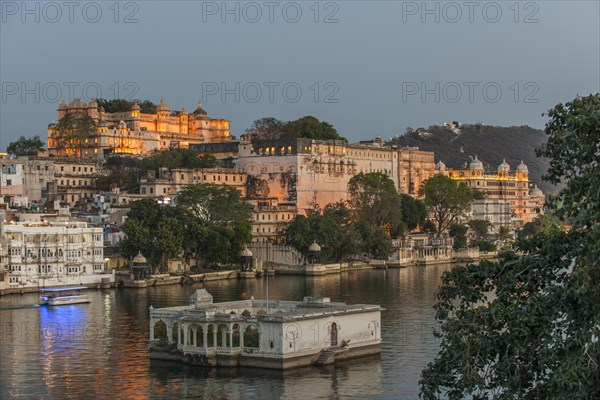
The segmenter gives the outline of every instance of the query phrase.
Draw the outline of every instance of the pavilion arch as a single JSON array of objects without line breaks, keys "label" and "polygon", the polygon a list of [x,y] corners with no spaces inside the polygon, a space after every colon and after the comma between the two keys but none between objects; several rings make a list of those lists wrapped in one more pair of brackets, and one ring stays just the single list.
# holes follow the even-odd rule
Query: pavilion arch
[{"label": "pavilion arch", "polygon": [[216,342],[217,347],[228,347],[228,328],[226,324],[219,324],[217,328],[217,344]]},{"label": "pavilion arch", "polygon": [[244,347],[255,348],[260,348],[260,331],[258,327],[254,325],[247,325],[245,329],[244,328],[243,339]]},{"label": "pavilion arch", "polygon": [[215,329],[214,324],[209,324],[207,327],[207,341],[206,346],[207,348],[211,348],[215,347]]},{"label": "pavilion arch", "polygon": [[161,319],[159,319],[154,325],[154,339],[157,340],[165,341],[168,339],[167,328],[167,324]]},{"label": "pavilion arch", "polygon": [[236,323],[232,325],[232,348],[236,348],[240,346],[240,333],[241,335],[240,328],[240,324]]},{"label": "pavilion arch", "polygon": [[177,343],[179,343],[179,338],[180,334],[179,329],[179,324],[178,322],[174,322],[172,326],[172,340]]},{"label": "pavilion arch", "polygon": [[204,347],[204,342],[203,327],[200,325],[195,325],[196,331],[196,340],[195,342],[197,347]]}]

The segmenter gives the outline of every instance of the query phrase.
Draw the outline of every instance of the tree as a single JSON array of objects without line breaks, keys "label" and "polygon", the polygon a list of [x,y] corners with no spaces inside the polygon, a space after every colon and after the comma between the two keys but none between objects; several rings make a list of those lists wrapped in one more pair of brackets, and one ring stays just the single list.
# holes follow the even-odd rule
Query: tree
[{"label": "tree", "polygon": [[402,219],[406,225],[407,229],[411,231],[415,229],[419,226],[423,226],[427,217],[427,211],[425,203],[421,200],[415,198],[407,194],[401,194],[401,201]]},{"label": "tree", "polygon": [[351,212],[343,201],[325,206],[323,210],[319,209],[313,210],[306,216],[299,215],[288,225],[284,231],[286,243],[292,246],[305,255],[308,255],[309,246],[315,241],[321,246],[321,261],[326,262],[339,262],[352,257],[360,252],[362,244],[351,219]]},{"label": "tree", "polygon": [[312,116],[306,116],[293,121],[284,122],[272,117],[268,117],[255,120],[250,128],[246,130],[246,134],[254,136],[260,139],[297,138],[307,138],[319,140],[336,140],[347,141],[347,139],[339,135],[336,129],[330,124],[324,121],[321,121]]},{"label": "tree", "polygon": [[393,182],[388,176],[382,173],[360,173],[350,179],[348,184],[349,204],[355,214],[354,220],[366,222],[371,228],[384,227],[391,236],[398,236],[404,229],[405,225],[402,219],[401,197],[397,191]]},{"label": "tree", "polygon": [[436,225],[436,231],[438,236],[467,211],[470,207],[472,199],[472,191],[463,183],[457,185],[451,178],[438,174],[424,182],[423,185],[419,191],[419,195],[423,197],[429,214]]},{"label": "tree", "polygon": [[470,220],[467,225],[473,232],[475,237],[475,241],[477,242],[487,237],[489,229],[492,225],[489,221],[485,220],[480,220],[476,219],[474,220]]},{"label": "tree", "polygon": [[536,154],[552,159],[546,178],[550,182],[564,182],[565,186],[549,207],[560,219],[568,219],[572,225],[568,231],[560,229],[536,230],[517,239],[514,251],[503,252],[499,263],[481,262],[479,266],[458,267],[444,274],[441,287],[437,295],[436,316],[441,323],[441,329],[437,334],[442,340],[437,358],[422,372],[421,397],[432,400],[442,395],[451,399],[468,398],[554,398],[587,399],[600,397],[600,344],[598,340],[600,315],[600,256],[598,252],[598,239],[600,235],[600,204],[597,193],[600,182],[597,151],[600,146],[600,94],[579,98],[551,109],[545,131],[550,139]]},{"label": "tree", "polygon": [[96,132],[97,125],[95,120],[90,116],[81,112],[74,112],[67,114],[59,120],[54,129],[54,137],[58,142],[60,146],[64,148],[67,155],[74,155],[79,157],[83,157],[83,149],[92,143],[86,143]]},{"label": "tree", "polygon": [[301,138],[307,138],[319,140],[338,140],[347,141],[346,138],[340,136],[335,128],[330,124],[324,121],[321,121],[312,116],[306,116],[297,120],[289,122],[285,124],[285,134],[291,136]]},{"label": "tree", "polygon": [[45,145],[38,134],[32,138],[27,138],[24,136],[19,137],[16,141],[10,143],[7,148],[7,152],[11,155],[18,156],[25,156],[36,155],[39,150],[43,150]]},{"label": "tree", "polygon": [[177,199],[177,208],[181,213],[183,219],[180,221],[186,232],[186,250],[198,259],[203,258],[208,264],[228,263],[237,261],[243,246],[251,241],[251,210],[249,205],[245,203],[239,191],[231,186],[209,184],[189,185],[181,191]]},{"label": "tree", "polygon": [[454,238],[453,248],[456,250],[467,247],[467,235],[468,227],[462,224],[458,223],[454,223],[450,225],[449,232],[450,237]]},{"label": "tree", "polygon": [[251,127],[245,131],[247,135],[255,137],[259,139],[275,139],[280,138],[284,131],[284,127],[285,123],[275,118],[271,117],[266,117],[254,121]]},{"label": "tree", "polygon": [[133,190],[139,186],[138,181],[138,177],[140,161],[136,158],[132,157],[109,157],[105,162],[102,168],[104,173],[96,179],[96,189],[100,191],[109,191],[112,184],[116,184],[123,191]]},{"label": "tree", "polygon": [[161,206],[155,201],[151,199],[144,199],[134,203],[123,226],[125,236],[120,245],[121,254],[128,258],[133,258],[140,250],[149,261],[152,266],[164,269],[167,261],[180,253],[184,242],[184,231],[178,217],[177,210],[172,207]]},{"label": "tree", "polygon": [[136,99],[137,100],[115,99],[110,100],[104,99],[96,99],[98,106],[104,108],[105,112],[109,113],[122,112],[126,112],[130,111],[135,103],[139,104],[141,113],[152,114],[156,114],[157,110],[157,106],[152,102],[148,100],[144,100],[144,101]]},{"label": "tree", "polygon": [[166,168],[170,169],[179,168],[189,168],[193,169],[204,168],[212,168],[216,166],[216,160],[213,155],[208,153],[202,154],[190,149],[173,148],[175,149],[161,150],[157,150],[152,153],[152,155],[142,160],[140,167],[143,170],[152,170],[157,171],[161,168]]}]

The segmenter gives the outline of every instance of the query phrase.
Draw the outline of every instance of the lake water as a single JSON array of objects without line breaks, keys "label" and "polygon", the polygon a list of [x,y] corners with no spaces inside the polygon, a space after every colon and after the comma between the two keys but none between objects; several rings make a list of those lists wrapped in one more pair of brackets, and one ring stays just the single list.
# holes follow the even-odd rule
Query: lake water
[{"label": "lake water", "polygon": [[150,361],[148,351],[149,321],[149,306],[156,308],[187,304],[189,296],[198,288],[205,288],[213,295],[216,302],[265,297],[265,280],[217,281],[187,286],[176,285],[139,289],[89,291],[93,303],[57,307],[33,306],[39,302],[37,294],[0,296],[0,398],[40,398],[44,399],[83,398],[136,398],[297,399],[377,398],[386,399],[418,399],[418,382],[421,369],[437,355],[438,342],[431,333],[434,326],[434,297],[443,272],[450,269],[448,265],[386,270],[365,270],[320,277],[278,276],[269,278],[269,295],[271,299],[300,300],[305,296],[328,296],[334,301],[381,304],[386,310],[382,313],[382,357],[361,358],[325,367],[313,367],[283,372],[257,369],[209,369],[164,362]]}]

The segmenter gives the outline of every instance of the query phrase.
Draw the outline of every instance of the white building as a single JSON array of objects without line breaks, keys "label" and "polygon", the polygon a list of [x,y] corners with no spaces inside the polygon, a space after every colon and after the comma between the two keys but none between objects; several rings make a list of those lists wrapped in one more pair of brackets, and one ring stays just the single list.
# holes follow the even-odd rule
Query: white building
[{"label": "white building", "polygon": [[74,285],[100,285],[103,278],[108,278],[114,283],[114,275],[106,274],[103,255],[103,228],[93,227],[84,222],[39,222],[0,223],[1,230],[2,246],[6,255],[3,260],[8,272],[8,280],[0,281],[0,290],[8,292],[33,291],[46,287]]},{"label": "white building", "polygon": [[377,305],[335,303],[324,297],[305,297],[303,301],[259,300],[254,299],[213,304],[212,297],[205,289],[199,289],[190,298],[190,305],[157,309],[150,308],[150,345],[152,358],[175,360],[190,364],[204,366],[245,366],[278,369],[286,369],[316,364],[327,364],[335,361],[380,353],[381,336],[380,321],[381,307]]},{"label": "white building", "polygon": [[501,226],[511,226],[512,220],[511,202],[507,200],[491,199],[477,199],[472,201],[471,219],[480,220],[485,220],[491,223],[490,233],[498,233]]}]

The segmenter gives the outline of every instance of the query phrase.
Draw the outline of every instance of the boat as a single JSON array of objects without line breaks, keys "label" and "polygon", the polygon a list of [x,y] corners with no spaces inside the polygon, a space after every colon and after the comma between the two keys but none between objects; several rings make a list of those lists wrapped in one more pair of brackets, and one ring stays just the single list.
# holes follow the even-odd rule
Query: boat
[{"label": "boat", "polygon": [[80,294],[79,291],[88,288],[84,286],[79,286],[75,287],[54,288],[46,289],[42,289],[41,292],[49,294],[45,294],[40,297],[41,304],[53,306],[62,305],[67,305],[85,303],[91,302],[91,298],[85,294]]}]

